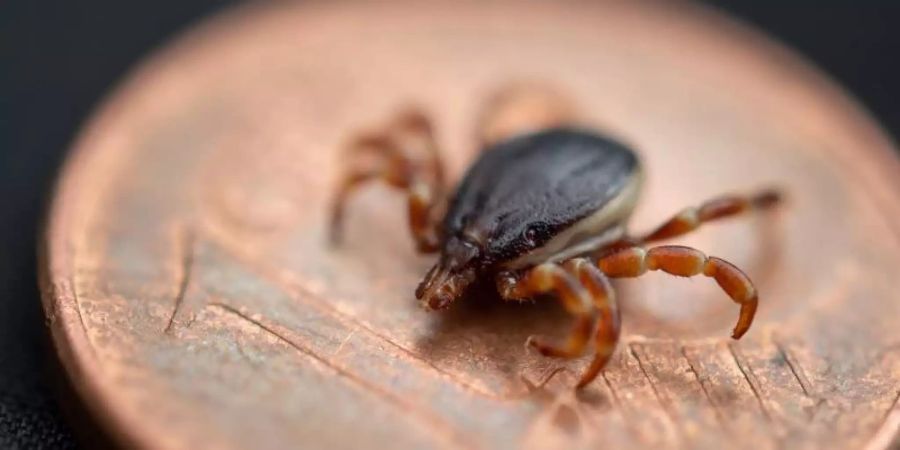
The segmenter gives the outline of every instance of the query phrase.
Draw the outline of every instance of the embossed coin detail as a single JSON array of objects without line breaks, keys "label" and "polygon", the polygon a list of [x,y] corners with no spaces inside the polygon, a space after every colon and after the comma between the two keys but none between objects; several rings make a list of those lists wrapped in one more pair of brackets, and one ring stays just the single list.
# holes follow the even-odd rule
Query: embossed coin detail
[{"label": "embossed coin detail", "polygon": [[[441,3],[422,5],[390,2],[378,4],[248,5],[210,20],[142,66],[97,113],[75,145],[53,202],[42,267],[45,308],[57,351],[87,408],[119,443],[156,448],[215,447],[228,448],[366,448],[382,442],[398,448],[657,448],[662,445],[698,448],[887,448],[900,427],[900,295],[895,287],[900,258],[900,166],[882,132],[841,92],[795,57],[743,26],[698,6],[636,2],[601,4]],[[645,166],[646,187],[631,228],[646,231],[678,211],[727,190],[743,192],[777,184],[788,196],[775,218],[719,222],[676,242],[697,247],[742,266],[757,284],[761,301],[754,326],[739,343],[728,338],[735,310],[714,284],[650,275],[640,282],[617,282],[624,326],[618,351],[604,373],[580,393],[571,388],[589,360],[557,361],[529,353],[522,344],[530,334],[561,336],[570,321],[555,301],[508,305],[486,293],[463,299],[446,312],[426,313],[417,304],[413,290],[433,259],[416,255],[403,218],[404,198],[387,189],[370,189],[349,201],[341,248],[327,246],[328,205],[337,175],[339,148],[357,131],[410,104],[420,105],[432,118],[453,181],[478,150],[478,116],[497,89],[516,82],[549,84],[577,100],[579,117],[637,149]]]}]

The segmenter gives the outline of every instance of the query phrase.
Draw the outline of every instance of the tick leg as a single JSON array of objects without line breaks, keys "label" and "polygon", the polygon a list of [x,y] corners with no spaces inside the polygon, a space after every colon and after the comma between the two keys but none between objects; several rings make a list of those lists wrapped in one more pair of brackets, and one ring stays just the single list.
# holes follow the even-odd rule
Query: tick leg
[{"label": "tick leg", "polygon": [[576,109],[571,101],[552,87],[533,82],[527,83],[522,82],[509,85],[493,94],[487,101],[479,119],[478,128],[478,135],[484,147],[514,136],[551,127],[574,123],[577,116]]},{"label": "tick leg", "polygon": [[341,238],[345,204],[351,193],[366,182],[380,180],[395,188],[405,191],[408,196],[408,216],[409,226],[418,250],[425,252],[436,251],[438,243],[437,228],[439,221],[438,210],[444,199],[444,173],[430,125],[424,115],[414,110],[400,115],[383,131],[362,135],[351,142],[346,151],[344,172],[340,179],[332,208],[330,228],[332,243],[338,243]]},{"label": "tick leg", "polygon": [[732,300],[740,305],[740,315],[732,334],[733,339],[739,339],[749,328],[753,320],[758,304],[757,292],[749,278],[738,268],[722,259],[708,256],[698,250],[683,246],[657,246],[648,250],[641,247],[633,247],[617,251],[599,258],[597,265],[604,274],[612,278],[629,277],[638,277],[650,270],[661,270],[667,273],[683,277],[690,277],[700,274],[714,278],[718,284]]},{"label": "tick leg", "polygon": [[575,323],[568,337],[563,345],[553,345],[545,342],[542,338],[534,336],[529,337],[526,344],[545,356],[572,358],[582,355],[597,321],[597,309],[592,301],[590,291],[580,283],[579,279],[556,263],[544,263],[517,276],[509,273],[502,274],[497,278],[499,295],[508,300],[521,300],[553,292],[567,311],[575,317]]},{"label": "tick leg", "polygon": [[767,190],[752,196],[722,196],[706,202],[699,206],[686,208],[654,231],[641,238],[641,242],[651,242],[666,239],[683,235],[697,229],[701,224],[719,219],[733,216],[754,210],[769,208],[779,203],[781,199],[780,192],[773,190]]},{"label": "tick leg", "polygon": [[615,297],[615,293],[607,277],[594,265],[587,258],[576,258],[568,261],[564,264],[567,270],[577,276],[583,286],[589,291],[598,315],[598,324],[594,335],[595,347],[595,352],[593,360],[578,382],[578,388],[583,387],[592,382],[609,361],[619,340],[620,332],[620,314]]}]

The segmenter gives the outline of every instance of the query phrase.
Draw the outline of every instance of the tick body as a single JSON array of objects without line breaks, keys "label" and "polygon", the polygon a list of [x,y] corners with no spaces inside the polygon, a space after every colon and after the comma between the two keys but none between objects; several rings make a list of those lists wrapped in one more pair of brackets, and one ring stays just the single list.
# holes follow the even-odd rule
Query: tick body
[{"label": "tick body", "polygon": [[[476,279],[493,279],[503,300],[523,300],[552,293],[576,321],[563,342],[550,342],[540,337],[529,337],[527,344],[545,356],[565,358],[579,357],[593,344],[594,357],[578,383],[579,388],[591,382],[609,361],[620,335],[619,309],[609,278],[638,277],[654,269],[682,277],[702,275],[712,278],[741,309],[732,336],[739,339],[750,327],[759,301],[756,290],[747,276],[732,264],[688,247],[669,245],[649,247],[655,241],[677,237],[696,229],[701,223],[775,205],[779,196],[773,191],[751,196],[722,196],[696,207],[688,207],[647,235],[630,235],[627,221],[639,198],[643,175],[638,157],[628,146],[586,129],[567,125],[571,117],[531,114],[541,120],[523,120],[511,127],[509,117],[521,116],[522,96],[500,97],[482,118],[483,149],[451,195],[447,195],[442,167],[429,122],[423,114],[413,111],[401,114],[381,130],[359,136],[349,147],[347,163],[334,205],[331,228],[334,242],[339,240],[344,205],[349,194],[366,181],[381,180],[407,193],[409,225],[418,250],[440,254],[414,293],[423,307],[432,311],[448,308]],[[568,111],[559,107],[546,110]]]},{"label": "tick body", "polygon": [[455,239],[480,249],[479,267],[483,270],[518,269],[544,262],[560,261],[598,247],[606,241],[620,239],[624,234],[624,223],[636,203],[642,176],[637,157],[631,150],[618,143],[587,131],[570,128],[552,128],[508,139],[485,149],[460,183],[443,223],[444,240]]}]

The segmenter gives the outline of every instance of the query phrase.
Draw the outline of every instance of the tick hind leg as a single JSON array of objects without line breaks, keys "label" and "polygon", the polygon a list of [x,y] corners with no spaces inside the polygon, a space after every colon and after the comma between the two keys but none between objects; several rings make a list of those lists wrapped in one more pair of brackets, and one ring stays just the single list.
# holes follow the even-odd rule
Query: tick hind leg
[{"label": "tick hind leg", "polygon": [[719,197],[706,202],[698,207],[690,207],[686,208],[652,232],[638,239],[641,242],[653,242],[683,235],[697,229],[701,224],[723,218],[729,217],[756,210],[766,209],[777,205],[781,199],[780,192],[773,190],[767,190],[751,196],[739,196],[735,195]]},{"label": "tick hind leg", "polygon": [[408,197],[408,216],[409,226],[418,250],[425,252],[436,251],[438,242],[437,227],[439,222],[438,211],[444,200],[444,171],[433,136],[430,121],[419,111],[409,111],[399,115],[382,131],[360,135],[347,146],[344,158],[344,172],[340,178],[332,208],[330,228],[332,243],[338,243],[341,238],[345,204],[351,193],[367,182],[380,180],[395,188],[405,191]]},{"label": "tick hind leg", "polygon": [[688,246],[660,246],[647,249],[638,246],[618,250],[599,258],[596,264],[605,275],[613,278],[630,277],[639,277],[648,271],[659,270],[676,276],[689,277],[701,274],[714,278],[717,283],[734,302],[740,305],[740,312],[738,320],[733,330],[732,337],[738,339],[745,334],[751,325],[758,306],[758,299],[756,290],[749,278],[738,268],[724,260],[714,257],[709,257],[700,251]]},{"label": "tick hind leg", "polygon": [[575,317],[575,323],[566,340],[561,345],[548,343],[544,338],[532,336],[525,343],[546,357],[575,358],[584,353],[593,334],[595,342],[595,354],[594,359],[579,381],[578,387],[584,386],[593,380],[610,359],[620,334],[619,313],[612,288],[607,278],[587,260],[579,258],[567,261],[562,265],[547,262],[519,275],[503,274],[498,279],[498,289],[503,299],[520,300],[554,292],[567,311]]},{"label": "tick hind leg", "polygon": [[487,146],[521,134],[552,127],[575,123],[578,115],[574,103],[560,92],[550,86],[535,82],[520,82],[511,84],[497,91],[489,97],[479,116],[477,133],[482,145]]}]

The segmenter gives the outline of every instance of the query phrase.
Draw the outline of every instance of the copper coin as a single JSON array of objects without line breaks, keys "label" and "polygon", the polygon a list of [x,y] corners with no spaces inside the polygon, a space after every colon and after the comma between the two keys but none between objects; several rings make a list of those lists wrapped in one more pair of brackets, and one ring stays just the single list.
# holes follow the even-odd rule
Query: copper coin
[{"label": "copper coin", "polygon": [[[50,329],[64,366],[88,409],[120,444],[149,448],[589,448],[656,448],[662,445],[698,448],[886,448],[900,426],[900,289],[900,166],[885,135],[852,99],[797,57],[744,26],[703,7],[684,3],[445,2],[251,4],[202,24],[142,66],[100,109],[78,139],[58,187],[47,233],[43,286]],[[327,207],[340,163],[337,150],[356,132],[415,102],[435,119],[439,141],[456,177],[475,156],[478,115],[486,99],[510,82],[544,82],[573,97],[584,122],[626,140],[641,152],[648,182],[633,228],[646,231],[684,207],[725,192],[781,185],[790,197],[780,212],[709,225],[682,241],[743,266],[757,282],[763,303],[753,327],[739,343],[727,338],[736,309],[709,280],[681,280],[656,274],[617,284],[624,307],[624,338],[609,369],[582,393],[571,388],[587,360],[557,361],[531,354],[522,346],[528,334],[562,335],[569,321],[553,301],[514,305],[473,298],[444,313],[427,313],[417,307],[412,290],[433,259],[415,254],[405,225],[403,197],[383,187],[369,188],[351,201],[342,248],[326,246]]]}]

